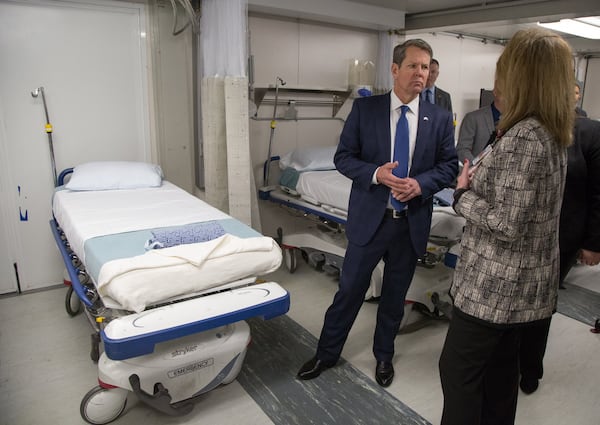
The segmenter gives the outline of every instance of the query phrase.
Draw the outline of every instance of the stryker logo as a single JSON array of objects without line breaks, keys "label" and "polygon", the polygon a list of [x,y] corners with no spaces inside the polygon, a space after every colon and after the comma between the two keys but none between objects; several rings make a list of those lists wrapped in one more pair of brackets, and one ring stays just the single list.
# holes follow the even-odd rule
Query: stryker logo
[{"label": "stryker logo", "polygon": [[168,372],[168,378],[174,378],[190,373],[195,372],[206,367],[212,366],[214,363],[214,359],[210,358],[205,360],[176,369]]},{"label": "stryker logo", "polygon": [[174,350],[175,351],[171,352],[171,357],[173,358],[184,355],[188,353],[196,351],[198,348],[197,344],[192,346],[188,346]]}]

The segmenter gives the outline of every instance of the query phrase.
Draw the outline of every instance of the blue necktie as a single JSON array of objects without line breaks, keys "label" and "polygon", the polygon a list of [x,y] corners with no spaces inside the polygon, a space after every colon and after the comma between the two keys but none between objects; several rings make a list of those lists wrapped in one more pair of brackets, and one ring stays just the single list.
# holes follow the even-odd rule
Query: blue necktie
[{"label": "blue necktie", "polygon": [[426,89],[426,101],[432,104],[433,104],[432,93],[430,89]]},{"label": "blue necktie", "polygon": [[[406,113],[409,109],[407,105],[401,105],[401,114],[397,124],[394,145],[393,160],[398,162],[399,165],[392,171],[395,176],[402,178],[407,177],[408,173],[409,145],[409,135],[408,122],[406,117]],[[390,196],[391,204],[395,210],[402,211],[405,207],[405,203],[399,201]]]}]

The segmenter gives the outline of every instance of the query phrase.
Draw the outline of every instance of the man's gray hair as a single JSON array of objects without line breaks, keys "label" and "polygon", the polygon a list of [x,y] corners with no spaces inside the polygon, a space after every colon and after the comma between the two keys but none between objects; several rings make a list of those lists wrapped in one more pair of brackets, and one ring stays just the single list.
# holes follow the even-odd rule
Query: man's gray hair
[{"label": "man's gray hair", "polygon": [[425,51],[429,53],[430,57],[433,57],[433,51],[430,45],[425,41],[421,39],[409,39],[403,43],[398,45],[394,48],[393,55],[393,63],[396,63],[397,65],[401,65],[406,56],[406,51],[408,47],[416,47]]}]

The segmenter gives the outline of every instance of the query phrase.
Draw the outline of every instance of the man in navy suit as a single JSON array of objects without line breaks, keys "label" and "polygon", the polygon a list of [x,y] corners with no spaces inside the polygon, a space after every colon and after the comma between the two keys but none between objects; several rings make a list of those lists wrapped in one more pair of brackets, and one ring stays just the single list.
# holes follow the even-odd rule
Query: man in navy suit
[{"label": "man in navy suit", "polygon": [[[413,39],[395,47],[391,70],[394,82],[393,91],[384,95],[355,99],[340,138],[340,142],[334,159],[337,169],[353,181],[346,230],[348,245],[340,278],[339,289],[326,313],[316,355],[302,366],[298,374],[299,379],[311,379],[319,376],[322,371],[335,365],[341,354],[345,341],[363,302],[373,270],[382,258],[385,263],[381,297],[379,303],[373,345],[373,351],[376,361],[375,377],[380,385],[386,387],[391,384],[394,374],[392,362],[394,354],[394,341],[404,313],[404,301],[415,270],[418,258],[425,253],[431,222],[433,194],[453,183],[458,171],[458,161],[454,145],[453,119],[449,112],[423,101],[419,97],[427,79],[432,49],[424,40]],[[399,164],[394,158],[394,136],[401,109],[406,110],[407,129],[408,177],[397,178],[392,172]],[[397,201],[404,203],[401,207],[392,207]]]},{"label": "man in navy suit", "polygon": [[439,75],[439,61],[435,59],[432,59],[430,64],[429,75],[424,89],[421,93],[421,99],[442,107],[448,110],[452,114],[453,114],[451,98],[450,94],[435,85],[437,79]]}]

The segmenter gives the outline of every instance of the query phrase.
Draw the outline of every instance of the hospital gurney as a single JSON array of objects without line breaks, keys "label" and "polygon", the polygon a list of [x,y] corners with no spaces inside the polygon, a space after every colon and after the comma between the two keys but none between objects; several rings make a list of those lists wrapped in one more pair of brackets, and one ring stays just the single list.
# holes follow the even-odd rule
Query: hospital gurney
[{"label": "hospital gurney", "polygon": [[[306,226],[303,230],[287,233],[279,227],[277,238],[283,249],[284,262],[288,270],[293,273],[298,265],[298,255],[313,268],[337,277],[341,270],[347,244],[344,229],[347,217],[347,208],[351,187],[351,181],[334,169],[333,158],[334,148],[320,148],[316,150],[312,148],[286,155],[279,186],[261,193],[261,199],[273,202],[292,212],[297,211],[306,218]],[[405,312],[401,330],[425,317],[440,318],[449,316],[451,308],[448,293],[452,280],[453,271],[458,255],[459,243],[465,221],[450,208],[453,189],[444,189],[435,195],[431,229],[426,253],[420,259],[406,299]],[[373,272],[365,300],[377,300],[381,293],[384,265],[381,261]]]},{"label": "hospital gurney", "polygon": [[[193,407],[190,399],[234,380],[241,369],[250,337],[250,330],[244,319],[259,316],[268,319],[286,313],[289,308],[289,294],[275,282],[258,283],[255,277],[275,271],[281,263],[281,251],[275,242],[168,182],[159,179],[157,185],[129,188],[104,186],[114,190],[72,190],[59,188],[54,195],[51,228],[67,269],[73,291],[84,305],[86,315],[94,328],[92,358],[98,361],[99,384],[84,396],[79,409],[83,419],[92,424],[106,424],[120,416],[126,407],[128,395],[132,392],[144,403],[166,414],[176,416],[189,413]],[[184,240],[190,234],[182,231],[199,228],[205,233],[194,236],[202,241]],[[61,186],[71,170],[65,170],[58,179]],[[131,170],[130,164],[118,163],[116,167]],[[163,249],[150,249],[157,243],[164,245]],[[102,170],[103,164],[98,164],[94,171]],[[100,339],[105,351],[100,355]],[[169,237],[160,237],[165,231]]]}]

